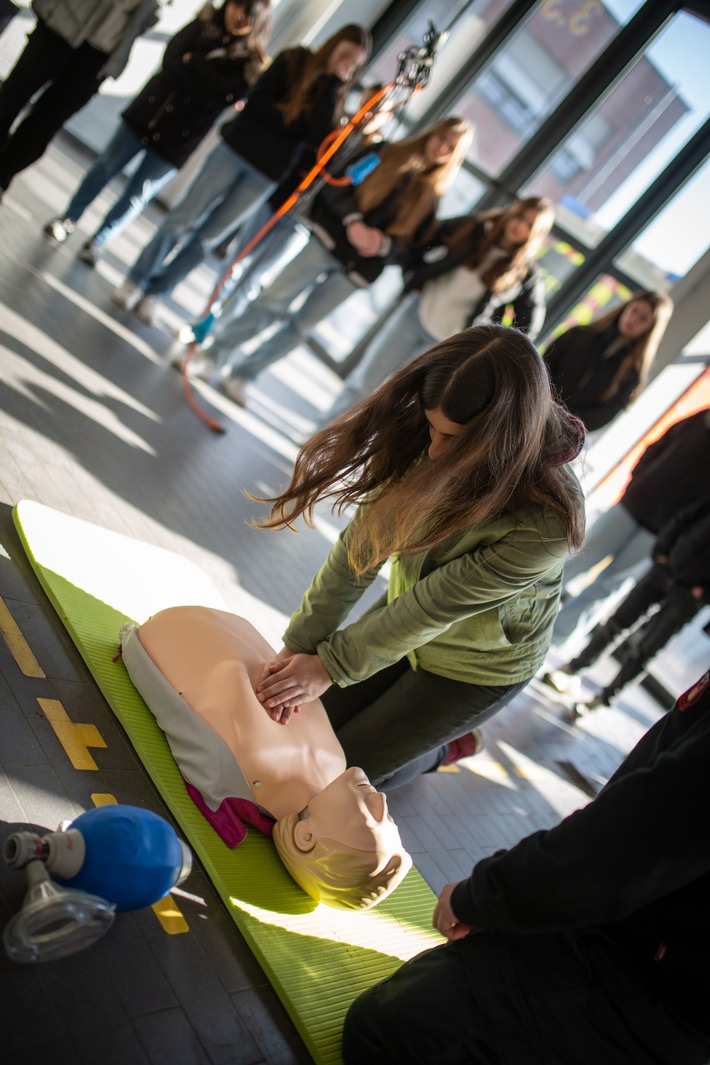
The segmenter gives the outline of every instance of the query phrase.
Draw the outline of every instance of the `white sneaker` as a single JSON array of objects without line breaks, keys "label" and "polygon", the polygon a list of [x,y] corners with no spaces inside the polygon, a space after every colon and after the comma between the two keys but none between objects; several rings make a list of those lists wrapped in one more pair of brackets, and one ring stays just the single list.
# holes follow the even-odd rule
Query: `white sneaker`
[{"label": "white sneaker", "polygon": [[150,294],[142,296],[134,308],[134,312],[141,321],[151,326],[155,324],[157,316],[157,310],[159,303],[155,295]]},{"label": "white sneaker", "polygon": [[48,222],[44,227],[43,232],[47,238],[58,244],[63,244],[74,231],[75,227],[75,223],[69,218],[56,217]]},{"label": "white sneaker", "polygon": [[125,280],[118,289],[114,290],[111,296],[112,301],[124,310],[131,311],[143,297],[143,290],[134,283],[129,280]]},{"label": "white sneaker", "polygon": [[[191,323],[184,322],[174,327],[172,331],[172,334],[178,342],[184,345],[187,345],[195,341],[195,335],[193,331],[193,327]],[[171,359],[171,366],[173,363]]]},{"label": "white sneaker", "polygon": [[219,390],[236,404],[241,407],[246,407],[247,403],[246,388],[248,383],[245,379],[236,377],[227,377],[220,380],[217,386]]}]

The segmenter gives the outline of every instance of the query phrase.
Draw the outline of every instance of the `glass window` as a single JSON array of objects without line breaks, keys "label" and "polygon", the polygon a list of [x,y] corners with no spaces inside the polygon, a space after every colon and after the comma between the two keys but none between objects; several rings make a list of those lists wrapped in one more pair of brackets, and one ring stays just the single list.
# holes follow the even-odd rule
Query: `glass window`
[{"label": "glass window", "polygon": [[[613,88],[580,124],[527,186],[525,192],[549,196],[555,202],[559,222],[588,246],[595,247],[618,222],[710,115],[710,83],[707,77],[707,57],[710,53],[710,24],[684,12],[674,17]],[[633,276],[647,276],[637,267]],[[664,273],[667,264],[659,263]]]},{"label": "glass window", "polygon": [[[544,0],[490,62],[456,104],[454,110],[473,123],[476,133],[470,155],[470,160],[492,175],[500,173],[569,92],[573,86],[641,5],[641,0],[610,0],[605,4],[598,0]],[[584,152],[584,146],[577,146],[577,150]],[[569,167],[572,161],[560,164]]]},{"label": "glass window", "polygon": [[547,301],[557,293],[562,286],[585,260],[584,254],[566,240],[556,235],[554,231],[546,238],[538,256],[538,261],[545,285],[545,296]]},{"label": "glass window", "polygon": [[449,218],[468,213],[487,190],[486,186],[467,170],[463,168],[457,175],[453,185],[440,201],[437,213],[439,218]]},{"label": "glass window", "polygon": [[615,262],[644,288],[669,290],[678,279],[684,276],[710,246],[710,213],[708,209],[708,198],[710,191],[710,160],[708,160],[644,230],[634,240],[631,246],[622,253]]},{"label": "glass window", "polygon": [[421,115],[430,109],[439,95],[469,62],[471,54],[478,46],[488,31],[499,19],[513,1],[511,0],[426,0],[415,6],[414,11],[402,25],[368,69],[368,78],[386,83],[393,79],[398,69],[398,55],[411,46],[421,46],[431,21],[437,32],[441,33],[451,26],[452,30],[445,39],[440,41],[428,82],[423,90],[410,99],[407,109],[407,120],[414,124]]}]

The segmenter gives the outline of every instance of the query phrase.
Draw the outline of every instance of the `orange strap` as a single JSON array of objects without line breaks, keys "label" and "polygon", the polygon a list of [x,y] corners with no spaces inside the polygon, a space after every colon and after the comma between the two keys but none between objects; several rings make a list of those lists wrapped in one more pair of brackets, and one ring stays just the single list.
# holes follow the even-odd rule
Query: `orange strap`
[{"label": "orange strap", "polygon": [[[318,150],[315,164],[296,188],[265,224],[232,261],[216,284],[203,313],[203,317],[207,315],[231,274],[234,267],[250,253],[296,203],[301,195],[321,175],[325,176],[325,166],[349,136],[364,120],[374,106],[378,102],[396,85],[392,82],[379,89],[341,129],[332,131],[324,140]],[[187,372],[189,363],[197,341],[192,341],[187,348],[182,370],[184,391],[189,405],[207,424],[210,429],[217,433],[225,433],[225,428],[196,402]],[[334,182],[349,184],[349,179],[330,179]]]}]

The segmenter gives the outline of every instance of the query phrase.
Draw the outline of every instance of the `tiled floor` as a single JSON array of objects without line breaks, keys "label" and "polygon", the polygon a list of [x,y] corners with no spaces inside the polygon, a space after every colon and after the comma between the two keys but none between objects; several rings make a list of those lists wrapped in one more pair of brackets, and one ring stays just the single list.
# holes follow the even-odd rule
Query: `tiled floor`
[{"label": "tiled floor", "polygon": [[[50,247],[41,235],[42,224],[61,208],[87,161],[72,143],[60,139],[41,162],[16,180],[0,207],[0,596],[46,675],[44,679],[24,676],[11,652],[12,639],[0,640],[2,739],[0,746],[0,828],[4,836],[19,822],[50,828],[93,804],[92,795],[105,793],[167,812],[30,571],[12,526],[11,505],[27,497],[125,534],[180,552],[201,565],[221,589],[232,609],[250,618],[274,642],[342,522],[323,511],[314,531],[275,534],[254,529],[245,523],[262,512],[242,491],[268,494],[286,480],[298,440],[333,394],[335,379],[303,349],[258,381],[246,412],[206,389],[197,395],[227,431],[212,433],[185,402],[180,376],[166,364],[173,349],[166,325],[199,312],[215,276],[207,266],[179,288],[163,329],[147,327],[111,304],[110,293],[159,216],[153,209],[115,242],[95,272],[76,260],[81,233],[61,248]],[[58,1065],[191,1065],[195,1063],[292,1065],[310,1060],[263,973],[245,946],[199,867],[174,895],[190,931],[168,936],[151,909],[121,916],[108,936],[91,949],[47,966],[19,967],[0,955],[4,1016],[3,1065],[51,1060]],[[630,689],[618,706],[568,727],[546,692],[536,683],[485,729],[488,750],[473,761],[418,780],[390,797],[390,807],[420,871],[434,890],[467,874],[474,861],[586,803],[661,710],[641,688]],[[96,726],[107,746],[93,751],[95,770],[74,769],[40,709],[37,698],[59,699],[75,720]],[[0,863],[1,923],[19,907],[23,879]],[[110,200],[102,196],[81,224],[86,233]]]}]

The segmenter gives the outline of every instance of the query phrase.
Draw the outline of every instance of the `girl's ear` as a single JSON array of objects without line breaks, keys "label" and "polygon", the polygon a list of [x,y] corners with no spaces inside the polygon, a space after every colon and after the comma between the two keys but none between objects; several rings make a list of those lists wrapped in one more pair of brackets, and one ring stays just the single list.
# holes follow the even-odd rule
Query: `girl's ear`
[{"label": "girl's ear", "polygon": [[315,847],[317,840],[316,835],[309,823],[308,819],[297,821],[294,826],[294,843],[299,850],[305,853],[310,851]]}]

